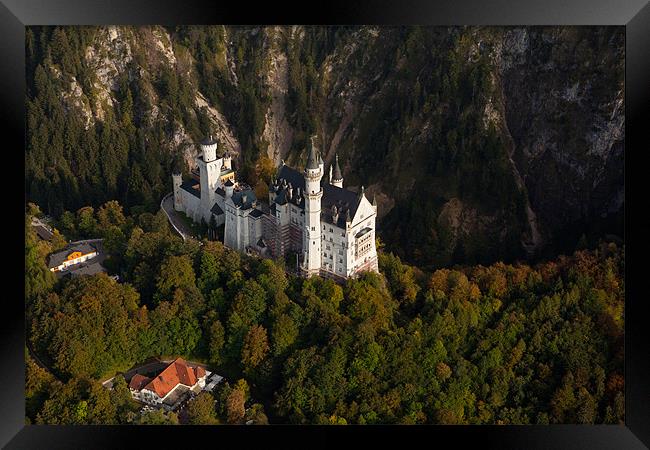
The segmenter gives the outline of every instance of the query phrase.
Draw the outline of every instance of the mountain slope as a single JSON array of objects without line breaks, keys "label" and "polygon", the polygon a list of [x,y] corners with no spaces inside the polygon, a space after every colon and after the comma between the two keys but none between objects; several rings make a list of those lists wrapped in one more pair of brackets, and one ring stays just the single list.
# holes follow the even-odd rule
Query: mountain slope
[{"label": "mountain slope", "polygon": [[192,144],[209,131],[236,154],[240,175],[252,184],[269,177],[270,161],[300,166],[306,161],[305,145],[310,134],[318,134],[326,166],[339,154],[347,186],[376,196],[379,206],[379,235],[392,251],[422,266],[510,259],[572,248],[583,233],[593,240],[607,233],[622,234],[624,109],[623,60],[623,29],[608,27],[449,28],[407,27],[213,27],[32,27],[27,32],[28,87],[27,196],[53,214],[115,197],[129,207],[154,209],[171,184],[169,174],[175,166],[190,170],[196,150]]}]

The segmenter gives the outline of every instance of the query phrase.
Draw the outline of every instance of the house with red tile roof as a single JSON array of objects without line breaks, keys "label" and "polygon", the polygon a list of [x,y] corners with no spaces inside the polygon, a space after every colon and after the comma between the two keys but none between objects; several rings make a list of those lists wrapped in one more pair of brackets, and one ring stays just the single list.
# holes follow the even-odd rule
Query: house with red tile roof
[{"label": "house with red tile roof", "polygon": [[185,360],[180,357],[173,361],[157,375],[150,377],[140,374],[134,375],[129,382],[129,388],[134,398],[144,403],[154,406],[161,406],[166,409],[173,410],[192,393],[197,394],[205,388],[206,380],[211,373],[200,366],[188,364]]}]

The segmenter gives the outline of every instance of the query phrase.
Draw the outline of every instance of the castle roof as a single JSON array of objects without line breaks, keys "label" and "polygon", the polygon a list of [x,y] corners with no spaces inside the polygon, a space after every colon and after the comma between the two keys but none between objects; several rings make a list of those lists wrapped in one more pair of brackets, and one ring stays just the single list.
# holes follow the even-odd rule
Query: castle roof
[{"label": "castle roof", "polygon": [[265,214],[260,210],[256,208],[255,208],[251,211],[250,216],[254,218],[258,218]]},{"label": "castle roof", "polygon": [[223,210],[221,209],[217,203],[215,203],[211,209],[211,212],[215,215],[220,215],[224,214]]},{"label": "castle roof", "polygon": [[193,180],[187,180],[180,184],[181,189],[185,190],[186,191],[198,198],[200,198],[200,190],[199,190],[197,181]]},{"label": "castle roof", "polygon": [[[325,183],[322,185],[323,195],[321,203],[322,216],[330,223],[332,223],[331,207],[336,204],[339,214],[339,218],[336,225],[345,228],[345,222],[346,212],[349,211],[351,218],[355,215],[360,202],[360,195],[354,192]],[[285,180],[292,185],[295,197],[297,188],[304,192],[305,186],[305,182],[304,175],[296,170],[283,164],[277,176],[278,182]],[[285,204],[277,200],[284,201],[284,197],[280,197],[281,193],[286,192],[282,188],[275,199],[280,204]],[[304,209],[304,197],[302,197],[300,207]]]},{"label": "castle roof", "polygon": [[343,178],[338,159],[338,155],[336,155],[335,158],[335,163],[332,176],[332,180],[340,180]]},{"label": "castle roof", "polygon": [[234,204],[238,207],[242,209],[249,209],[253,207],[257,200],[254,192],[251,188],[247,187],[240,190],[235,191],[232,196],[232,200]]},{"label": "castle roof", "polygon": [[283,165],[278,173],[277,177],[277,181],[286,180],[288,185],[290,183],[294,189],[300,188],[303,192],[305,188],[305,181],[304,174],[286,165]]},{"label": "castle roof", "polygon": [[202,139],[200,143],[202,145],[212,145],[217,144],[217,140],[212,137],[212,135],[209,135]]},{"label": "castle roof", "polygon": [[322,185],[323,191],[321,206],[322,215],[329,223],[333,223],[331,212],[332,206],[337,206],[339,217],[336,225],[345,228],[345,222],[346,214],[349,213],[350,217],[354,218],[360,203],[360,197],[355,192],[326,183]]},{"label": "castle roof", "polygon": [[306,169],[319,169],[319,161],[321,161],[314,144],[314,138],[312,137],[310,141],[309,149],[309,153],[307,162]]}]

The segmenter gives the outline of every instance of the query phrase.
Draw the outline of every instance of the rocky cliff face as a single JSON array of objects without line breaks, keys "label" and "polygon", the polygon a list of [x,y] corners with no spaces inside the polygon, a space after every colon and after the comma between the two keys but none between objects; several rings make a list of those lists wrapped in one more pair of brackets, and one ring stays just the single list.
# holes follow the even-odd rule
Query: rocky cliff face
[{"label": "rocky cliff face", "polygon": [[496,62],[502,80],[505,117],[514,148],[513,157],[527,187],[530,203],[541,219],[543,230],[551,237],[566,232],[575,235],[570,229],[572,224],[593,223],[621,213],[624,199],[623,169],[624,131],[624,34],[618,30],[603,28],[535,28],[530,30],[516,29],[505,33],[501,52]]},{"label": "rocky cliff face", "polygon": [[[623,192],[624,91],[623,78],[623,32],[621,28],[570,27],[489,28],[295,27],[105,27],[94,29],[76,51],[80,69],[70,70],[53,56],[34,54],[34,65],[43,64],[49,76],[59,80],[60,97],[68,110],[80,115],[85,129],[101,128],[108,110],[119,116],[125,82],[136,96],[135,125],[145,135],[164,132],[167,153],[181,156],[192,166],[196,140],[209,129],[225,147],[239,154],[238,164],[252,175],[262,156],[296,165],[304,164],[306,139],[313,133],[318,134],[326,166],[339,154],[347,186],[358,189],[362,183],[379,204],[381,237],[400,255],[423,265],[517,257],[538,252],[561,241],[569,246],[597,220],[606,224],[596,232],[620,232],[620,223],[610,220],[622,212]],[[54,33],[37,28],[33,35],[54,41]]]}]

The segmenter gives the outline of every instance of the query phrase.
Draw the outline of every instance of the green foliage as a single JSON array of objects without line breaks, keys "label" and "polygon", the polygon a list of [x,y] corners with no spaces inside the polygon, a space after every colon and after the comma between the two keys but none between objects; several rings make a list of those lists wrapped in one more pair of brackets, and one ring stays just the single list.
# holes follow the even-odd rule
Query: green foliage
[{"label": "green foliage", "polygon": [[133,360],[136,350],[136,338],[138,327],[134,320],[138,310],[139,295],[132,286],[119,284],[104,274],[92,277],[81,277],[70,280],[61,291],[60,302],[52,303],[49,298],[42,300],[38,315],[34,319],[32,329],[50,330],[46,335],[34,334],[40,338],[39,346],[47,347],[54,360],[54,368],[63,375],[75,377],[100,377],[115,370],[126,369]]},{"label": "green foliage", "polygon": [[160,268],[156,284],[158,299],[170,298],[175,289],[190,287],[195,285],[195,276],[192,263],[189,257],[185,255],[179,256],[171,256],[164,260]]},{"label": "green foliage", "polygon": [[156,409],[148,411],[141,415],[139,417],[134,423],[138,425],[176,425],[179,423],[177,414],[173,412],[166,412],[161,409]]},{"label": "green foliage", "polygon": [[55,281],[55,277],[46,266],[43,251],[39,246],[38,239],[30,224],[31,219],[27,215],[25,227],[25,299],[28,304],[36,300],[36,298],[48,292],[53,286]]},{"label": "green foliage", "polygon": [[219,423],[219,422],[216,416],[215,405],[215,400],[211,393],[206,392],[202,392],[188,404],[187,413],[188,419],[188,423],[192,425],[214,425]]},{"label": "green foliage", "polygon": [[266,330],[261,325],[253,325],[244,338],[242,349],[241,360],[245,371],[253,369],[259,365],[267,354],[269,350],[268,340]]},{"label": "green foliage", "polygon": [[[177,417],[155,412],[136,418],[125,382],[118,377],[111,393],[83,378],[99,379],[154,356],[180,356],[206,361],[229,379],[240,379],[233,387],[224,383],[215,394],[216,406],[206,393],[191,413],[193,423],[236,423],[269,421],[261,406],[245,407],[254,400],[267,406],[277,422],[357,424],[388,423],[510,424],[543,423],[620,423],[624,418],[623,383],[623,250],[611,243],[531,267],[525,264],[460,267],[424,272],[405,264],[392,254],[379,254],[382,274],[366,273],[341,285],[318,277],[303,279],[283,272],[281,263],[242,256],[217,242],[205,241],[202,246],[184,244],[152,224],[152,216],[96,223],[125,230],[130,238],[116,251],[126,266],[125,284],[119,284],[104,275],[74,279],[42,288],[27,311],[31,343],[63,380],[61,384],[29,362],[27,390],[28,419],[38,423],[175,423]],[[160,302],[142,304],[139,291],[148,289],[160,296]],[[44,254],[33,249],[34,263],[43,264]]]}]

